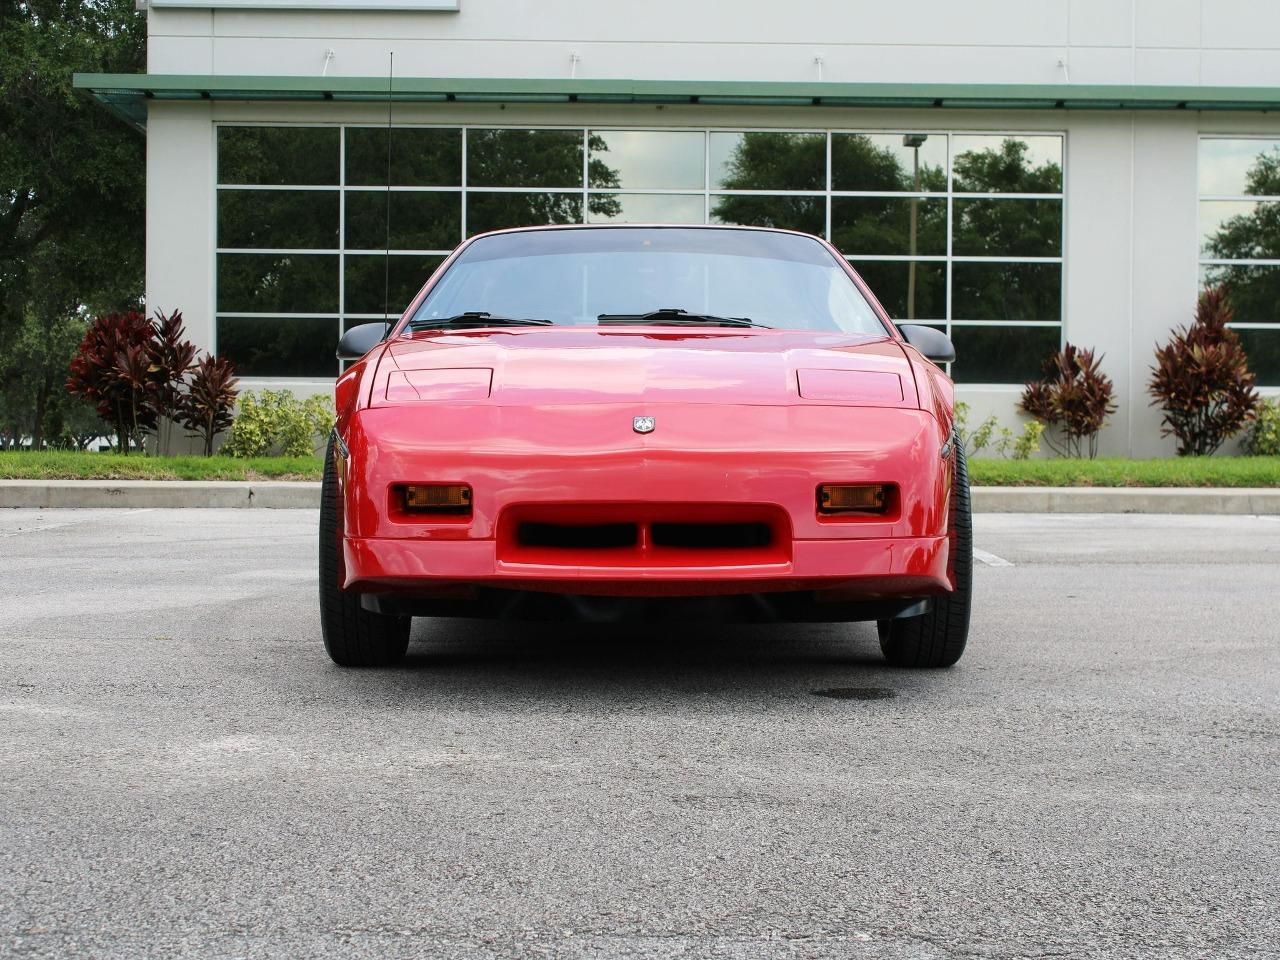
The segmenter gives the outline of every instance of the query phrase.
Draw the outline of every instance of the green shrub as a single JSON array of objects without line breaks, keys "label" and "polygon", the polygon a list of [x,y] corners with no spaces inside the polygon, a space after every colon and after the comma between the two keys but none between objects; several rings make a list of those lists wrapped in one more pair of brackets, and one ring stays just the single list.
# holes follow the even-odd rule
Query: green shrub
[{"label": "green shrub", "polygon": [[257,394],[247,392],[241,395],[237,414],[221,450],[223,454],[240,458],[248,458],[269,455],[296,457],[313,455],[318,442],[333,429],[335,418],[331,401],[326,396],[316,395],[301,401],[288,390],[278,391],[264,390]]},{"label": "green shrub", "polygon": [[1255,410],[1256,418],[1247,435],[1243,445],[1245,453],[1257,456],[1280,456],[1280,398],[1275,399],[1261,400]]},{"label": "green shrub", "polygon": [[1040,450],[1040,440],[1045,430],[1045,425],[1037,420],[1024,421],[1020,435],[1015,433],[1011,428],[1000,425],[997,416],[991,415],[972,431],[968,430],[967,421],[969,405],[961,401],[954,405],[954,422],[957,435],[965,447],[967,455],[972,456],[989,447],[1002,457],[1024,461]]}]

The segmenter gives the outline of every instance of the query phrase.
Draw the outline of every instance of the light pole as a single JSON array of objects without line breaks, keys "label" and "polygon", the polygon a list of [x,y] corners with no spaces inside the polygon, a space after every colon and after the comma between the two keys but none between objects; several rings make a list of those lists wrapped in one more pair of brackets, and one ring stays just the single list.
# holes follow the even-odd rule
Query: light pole
[{"label": "light pole", "polygon": [[[910,256],[909,267],[907,301],[907,320],[914,320],[915,314],[916,266],[918,209],[919,197],[913,195],[910,202],[909,251]],[[913,189],[917,195],[920,190],[919,150],[928,138],[928,134],[904,134],[903,146],[913,148]]]}]

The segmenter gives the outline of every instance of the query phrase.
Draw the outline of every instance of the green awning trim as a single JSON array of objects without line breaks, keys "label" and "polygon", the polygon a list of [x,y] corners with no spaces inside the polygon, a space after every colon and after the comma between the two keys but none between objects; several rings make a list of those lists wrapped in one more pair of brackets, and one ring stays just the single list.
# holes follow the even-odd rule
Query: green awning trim
[{"label": "green awning trim", "polygon": [[1083,109],[1098,110],[1220,110],[1263,112],[1280,110],[1280,87],[1138,86],[1134,85],[863,83],[483,78],[395,78],[389,92],[387,80],[374,77],[338,77],[76,74],[74,82],[133,125],[145,128],[147,100],[310,101],[370,102],[391,100],[407,102],[617,103],[1027,110]]}]

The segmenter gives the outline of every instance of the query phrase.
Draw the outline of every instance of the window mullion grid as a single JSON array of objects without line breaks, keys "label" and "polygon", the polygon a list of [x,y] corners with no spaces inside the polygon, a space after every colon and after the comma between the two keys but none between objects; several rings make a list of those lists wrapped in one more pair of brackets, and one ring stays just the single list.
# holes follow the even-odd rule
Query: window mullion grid
[{"label": "window mullion grid", "polygon": [[833,150],[832,133],[829,129],[826,133],[825,152],[825,183],[824,200],[825,238],[828,242],[832,242],[832,200],[833,178],[832,164],[833,160]]},{"label": "window mullion grid", "polygon": [[1202,201],[1227,202],[1280,202],[1280,196],[1276,195],[1241,195],[1225,194],[1221,195],[1211,194],[1201,194],[1198,198]]},{"label": "window mullion grid", "polygon": [[341,247],[327,248],[251,248],[217,247],[215,252],[219,254],[279,256],[339,256],[341,252]]},{"label": "window mullion grid", "polygon": [[950,326],[955,327],[1054,327],[1061,326],[1061,320],[983,319],[957,319],[950,322]]},{"label": "window mullion grid", "polygon": [[870,254],[846,253],[846,259],[873,262],[926,262],[945,263],[948,259],[947,255],[918,254],[914,256],[908,254]]},{"label": "window mullion grid", "polygon": [[334,192],[338,187],[332,184],[229,184],[218,183],[214,185],[217,190],[233,190],[251,192]]},{"label": "window mullion grid", "polygon": [[[950,336],[953,326],[1062,326],[1062,316],[1054,321],[984,321],[955,319],[954,275],[956,263],[1064,263],[1064,257],[967,257],[954,255],[956,199],[1065,201],[1065,191],[1046,193],[956,192],[952,133],[941,133],[947,147],[945,193],[929,191],[838,191],[834,189],[833,155],[834,130],[824,130],[825,180],[822,191],[750,190],[712,190],[710,162],[710,128],[704,128],[704,175],[701,189],[617,189],[608,192],[636,196],[685,195],[703,197],[703,223],[710,223],[713,196],[794,196],[820,198],[824,205],[824,237],[830,242],[833,236],[833,197],[946,200],[946,251],[943,255],[848,254],[849,260],[945,263],[945,292],[944,327]],[[582,130],[582,180],[580,188],[472,187],[469,183],[468,156],[470,126],[461,125],[461,185],[404,187],[405,192],[460,193],[460,240],[465,240],[469,231],[469,193],[580,193],[582,200],[582,223],[588,220],[590,196],[590,126],[565,128]],[[348,185],[347,176],[346,125],[340,125],[339,240],[337,250],[258,250],[215,247],[215,257],[221,254],[338,255],[338,313],[264,314],[258,316],[335,317],[339,334],[348,317],[345,299],[346,256],[364,252],[347,249],[346,197],[349,192],[377,192],[386,188]],[[301,191],[328,192],[333,186],[317,184],[278,185],[266,184],[220,184],[215,174],[215,203],[217,190]],[[1201,265],[1238,265],[1280,266],[1280,260],[1244,261],[1201,260]],[[1207,195],[1200,198],[1254,202],[1280,201],[1280,197]],[[396,251],[407,256],[447,256],[447,250]],[[215,315],[256,316],[239,311],[215,311]]]},{"label": "window mullion grid", "polygon": [[[971,193],[961,192],[916,190],[881,190],[871,191],[831,190],[831,194],[836,197],[865,198],[941,200],[950,195],[960,200],[976,200],[980,199],[1003,200],[1062,200],[1065,196],[1060,193],[1023,193],[1001,192]],[[741,193],[794,194],[803,194],[807,191],[736,191]]]},{"label": "window mullion grid", "polygon": [[[954,269],[953,244],[954,187],[953,178],[954,174],[952,161],[953,153],[952,134],[946,134],[947,177],[946,182],[946,247],[947,258],[945,272],[945,295],[946,335],[952,338]],[[952,372],[953,363],[947,363],[946,369],[949,376]]]},{"label": "window mullion grid", "polygon": [[711,195],[710,180],[710,129],[703,129],[704,145],[704,182],[703,186],[704,200],[704,213],[703,224],[710,224],[710,199]]},{"label": "window mullion grid", "polygon": [[461,168],[460,177],[461,201],[460,226],[461,235],[459,242],[464,242],[468,235],[468,194],[469,188],[468,159],[469,127],[463,126],[461,133],[461,154],[460,158]]},{"label": "window mullion grid", "polygon": [[[221,310],[216,313],[216,317],[239,317],[251,319],[282,319],[286,320],[303,319],[331,319],[340,321],[345,317],[342,313],[330,311],[308,311],[304,312],[292,311],[277,311],[271,312],[251,311]],[[364,315],[376,317],[381,316],[376,314]]]},{"label": "window mullion grid", "polygon": [[1059,264],[1063,263],[1064,257],[1007,256],[953,255],[950,260],[960,263],[1024,263]]},{"label": "window mullion grid", "polygon": [[[557,187],[518,187],[496,186],[471,186],[466,189],[469,194],[489,193],[500,194],[529,194],[533,195],[550,194],[561,194],[570,195],[585,194],[585,190],[579,186]],[[608,192],[614,193],[623,191],[612,190]],[[684,191],[690,193],[696,193],[700,191]]]},{"label": "window mullion grid", "polygon": [[[340,163],[339,168],[339,236],[338,263],[338,310],[339,314],[337,334],[340,341],[345,325],[346,302],[345,298],[346,198],[346,126],[339,126]],[[335,359],[337,366],[337,375],[341,376],[343,361]]]},{"label": "window mullion grid", "polygon": [[[453,251],[447,250],[419,249],[398,249],[392,251],[392,256],[444,257],[449,255]],[[347,248],[346,253],[353,256],[363,256],[386,255],[386,249],[369,249]]]}]

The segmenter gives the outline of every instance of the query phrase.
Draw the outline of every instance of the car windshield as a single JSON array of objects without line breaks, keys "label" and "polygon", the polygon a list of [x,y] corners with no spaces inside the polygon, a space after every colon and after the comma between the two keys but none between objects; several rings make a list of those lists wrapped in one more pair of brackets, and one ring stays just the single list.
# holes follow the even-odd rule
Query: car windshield
[{"label": "car windshield", "polygon": [[[417,326],[478,310],[498,316],[547,319],[558,325],[597,325],[601,315],[644,315],[656,311],[683,311],[696,317],[745,318],[770,328],[883,335],[887,330],[849,276],[822,243],[802,235],[753,230],[613,227],[504,233],[476,240],[455,260],[411,318]],[[650,319],[658,325],[673,318],[659,315]]]}]

